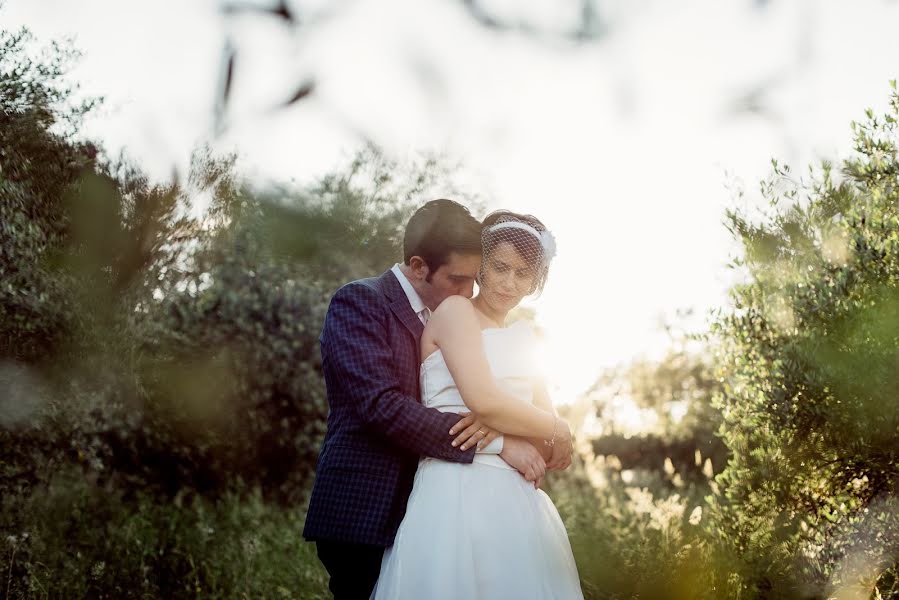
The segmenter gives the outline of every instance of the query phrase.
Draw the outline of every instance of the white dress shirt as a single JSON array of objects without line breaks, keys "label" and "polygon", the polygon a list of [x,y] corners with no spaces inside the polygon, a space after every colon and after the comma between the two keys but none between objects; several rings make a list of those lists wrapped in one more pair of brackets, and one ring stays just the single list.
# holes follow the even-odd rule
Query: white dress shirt
[{"label": "white dress shirt", "polygon": [[402,271],[398,262],[390,269],[398,280],[409,301],[410,305],[421,321],[423,325],[426,325],[430,314],[430,310],[423,302],[411,283]]},{"label": "white dress shirt", "polygon": [[[430,309],[426,306],[408,279],[402,271],[398,262],[391,268],[391,272],[395,275],[407,297],[411,306],[423,325],[426,325],[431,313]],[[500,436],[484,448],[477,451],[478,453],[493,454],[501,454],[504,444],[504,440],[502,434]]]}]

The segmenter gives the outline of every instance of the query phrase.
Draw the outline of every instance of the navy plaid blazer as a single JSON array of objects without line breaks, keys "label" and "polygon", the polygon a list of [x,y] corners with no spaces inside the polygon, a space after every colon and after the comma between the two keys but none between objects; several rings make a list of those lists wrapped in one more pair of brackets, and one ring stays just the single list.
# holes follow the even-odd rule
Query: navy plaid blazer
[{"label": "navy plaid blazer", "polygon": [[329,406],[327,430],[319,458],[303,534],[307,540],[325,540],[391,546],[405,511],[419,457],[423,455],[454,462],[469,463],[474,459],[475,447],[462,451],[451,446],[452,437],[447,432],[461,417],[422,406],[419,399],[420,339],[423,327],[395,275],[389,270],[379,277],[354,281],[340,288],[332,298],[320,338],[322,363]]}]

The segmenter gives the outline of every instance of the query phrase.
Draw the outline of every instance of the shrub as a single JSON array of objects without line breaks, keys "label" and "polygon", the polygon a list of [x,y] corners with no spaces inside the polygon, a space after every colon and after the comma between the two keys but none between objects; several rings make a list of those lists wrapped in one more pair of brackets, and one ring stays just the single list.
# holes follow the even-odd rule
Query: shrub
[{"label": "shrub", "polygon": [[301,535],[304,516],[302,511],[282,508],[265,502],[257,489],[227,494],[213,501],[191,492],[179,493],[170,504],[159,502],[158,496],[138,491],[124,491],[113,486],[101,486],[84,478],[79,471],[59,472],[45,489],[23,496],[3,496],[0,507],[5,597],[52,598],[56,597],[135,598],[271,598],[323,599],[327,597],[327,576],[316,559],[314,545],[303,542]]},{"label": "shrub", "polygon": [[722,437],[733,456],[717,481],[724,493],[714,501],[714,532],[742,558],[743,592],[766,597],[823,597],[859,585],[865,596],[894,593],[899,549],[899,379],[896,360],[899,343],[899,171],[896,120],[899,115],[899,96],[893,93],[889,113],[854,126],[857,156],[846,162],[839,182],[827,163],[806,181],[794,178],[788,168],[775,164],[773,177],[762,188],[771,208],[757,220],[737,212],[729,213],[729,226],[746,251],[736,265],[747,274],[746,282],[732,290],[733,311],[720,317],[713,331],[720,345],[718,372],[724,383],[716,402],[723,414]]}]

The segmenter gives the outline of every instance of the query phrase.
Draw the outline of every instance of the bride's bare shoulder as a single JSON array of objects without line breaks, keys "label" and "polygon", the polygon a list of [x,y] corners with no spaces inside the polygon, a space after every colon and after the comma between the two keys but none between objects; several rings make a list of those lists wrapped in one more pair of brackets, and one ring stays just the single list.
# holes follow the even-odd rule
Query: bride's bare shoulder
[{"label": "bride's bare shoulder", "polygon": [[441,320],[451,320],[455,321],[460,318],[471,317],[475,315],[475,309],[470,299],[460,295],[454,295],[448,297],[441,302],[435,310],[431,318],[435,318]]}]

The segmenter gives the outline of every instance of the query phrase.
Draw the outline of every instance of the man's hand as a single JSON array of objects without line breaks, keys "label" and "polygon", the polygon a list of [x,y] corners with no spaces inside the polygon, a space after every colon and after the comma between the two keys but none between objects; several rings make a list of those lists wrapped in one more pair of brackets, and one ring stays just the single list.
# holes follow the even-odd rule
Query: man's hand
[{"label": "man's hand", "polygon": [[563,470],[571,465],[571,458],[573,451],[573,444],[572,435],[568,423],[562,419],[558,419],[556,434],[551,456],[546,465],[547,470]]},{"label": "man's hand", "polygon": [[500,456],[511,466],[520,472],[525,479],[533,483],[536,489],[546,472],[546,463],[538,450],[529,442],[521,438],[506,436],[504,440],[504,446]]},{"label": "man's hand", "polygon": [[449,432],[450,435],[458,435],[452,443],[454,447],[459,445],[461,450],[466,450],[476,443],[478,444],[478,449],[483,449],[502,434],[493,430],[483,424],[472,413],[459,413],[463,416]]}]

